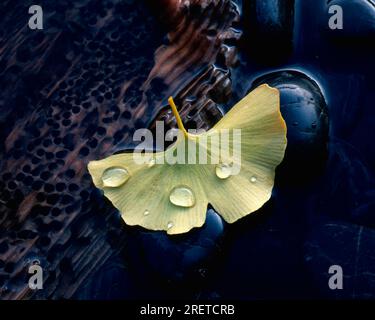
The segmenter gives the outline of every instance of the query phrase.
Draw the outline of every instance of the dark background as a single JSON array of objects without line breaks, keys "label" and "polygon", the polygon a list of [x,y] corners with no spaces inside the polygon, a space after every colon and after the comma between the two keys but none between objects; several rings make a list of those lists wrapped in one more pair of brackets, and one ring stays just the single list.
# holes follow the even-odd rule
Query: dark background
[{"label": "dark background", "polygon": [[[374,73],[375,5],[372,0],[301,0],[195,1],[179,6],[177,1],[88,0],[70,1],[38,1],[44,12],[44,30],[31,30],[27,27],[28,9],[34,2],[13,0],[0,3],[0,153],[0,298],[5,299],[174,299],[178,298],[199,299],[373,299],[375,295],[375,201],[374,176],[375,160]],[[85,167],[89,162],[132,147],[131,136],[135,129],[152,125],[156,119],[163,119],[174,126],[165,101],[172,94],[181,108],[184,122],[190,127],[210,127],[253,87],[264,81],[279,88],[281,93],[281,109],[288,126],[288,154],[278,170],[272,199],[259,211],[231,225],[226,225],[213,210],[209,209],[205,226],[188,234],[174,237],[125,225],[116,211],[93,185]],[[40,264],[44,271],[44,290],[34,291],[28,289],[28,266],[33,263]],[[344,15],[344,30],[328,29],[328,7],[334,4],[342,5]],[[344,290],[330,290],[328,286],[330,265],[341,265],[344,275]]]}]

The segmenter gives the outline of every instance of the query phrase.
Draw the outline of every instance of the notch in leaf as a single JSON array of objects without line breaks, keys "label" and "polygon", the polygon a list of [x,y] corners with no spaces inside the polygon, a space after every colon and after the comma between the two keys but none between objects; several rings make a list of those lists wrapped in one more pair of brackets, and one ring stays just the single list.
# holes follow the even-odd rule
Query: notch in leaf
[{"label": "notch in leaf", "polygon": [[[134,153],[127,153],[114,155],[99,161],[92,161],[87,165],[95,186],[103,190],[104,194],[121,213],[124,220],[128,225],[139,225],[151,230],[164,230],[171,234],[185,233],[195,227],[201,227],[205,222],[207,207],[209,203],[227,222],[231,223],[259,209],[271,197],[276,168],[283,159],[286,147],[286,126],[280,112],[279,91],[266,85],[261,85],[250,93],[239,102],[210,130],[201,134],[189,134],[185,129],[172,98],[169,101],[181,132],[174,143],[165,152],[148,153],[144,155],[147,160],[140,163],[134,160]],[[233,135],[229,140],[229,152],[221,152],[220,139],[224,130],[233,130]],[[234,140],[240,133],[240,156],[234,157]],[[200,160],[206,155],[206,163],[191,164],[192,157]],[[182,150],[186,151],[182,158],[176,158],[175,154]],[[167,160],[174,159],[176,163],[171,164]]]}]

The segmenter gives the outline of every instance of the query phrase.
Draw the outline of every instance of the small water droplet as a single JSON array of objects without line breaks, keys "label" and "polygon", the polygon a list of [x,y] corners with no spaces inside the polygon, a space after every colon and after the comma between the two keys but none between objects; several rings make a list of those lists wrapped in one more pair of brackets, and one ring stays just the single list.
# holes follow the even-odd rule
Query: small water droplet
[{"label": "small water droplet", "polygon": [[119,167],[110,167],[103,172],[102,176],[102,180],[105,187],[118,187],[125,183],[129,178],[130,177],[129,173],[125,168]]},{"label": "small water droplet", "polygon": [[149,210],[145,210],[144,212],[144,216],[148,216],[150,214]]},{"label": "small water droplet", "polygon": [[207,269],[205,268],[200,268],[198,271],[202,278],[205,278],[207,275]]},{"label": "small water droplet", "polygon": [[256,176],[252,176],[250,179],[251,182],[253,183],[257,182],[257,177]]},{"label": "small water droplet", "polygon": [[173,226],[173,222],[168,222],[167,227],[167,229],[171,229]]},{"label": "small water droplet", "polygon": [[148,164],[149,169],[150,168],[154,166],[156,162],[155,159],[151,159]]},{"label": "small water droplet", "polygon": [[185,186],[180,186],[173,188],[170,194],[169,198],[171,202],[172,203],[177,206],[184,207],[191,207],[195,205],[195,197],[192,190],[189,188]]},{"label": "small water droplet", "polygon": [[231,175],[232,171],[232,170],[231,166],[225,163],[221,163],[216,166],[216,175],[221,179],[226,179]]},{"label": "small water droplet", "polygon": [[298,126],[298,122],[294,121],[296,122],[293,122],[293,126]]}]

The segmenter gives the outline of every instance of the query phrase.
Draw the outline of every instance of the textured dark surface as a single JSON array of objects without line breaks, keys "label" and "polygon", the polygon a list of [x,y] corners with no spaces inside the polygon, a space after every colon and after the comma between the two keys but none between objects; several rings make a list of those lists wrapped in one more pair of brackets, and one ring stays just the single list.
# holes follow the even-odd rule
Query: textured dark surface
[{"label": "textured dark surface", "polygon": [[[373,273],[375,236],[374,230],[360,225],[352,225],[341,222],[329,222],[329,221],[319,226],[308,235],[305,247],[305,258],[306,264],[315,282],[314,286],[319,289],[324,298],[334,297],[340,299],[363,299],[374,298],[375,282],[375,274]],[[345,273],[344,281],[345,290],[330,290],[326,284],[328,281],[327,269],[333,265],[340,265]]]},{"label": "textured dark surface", "polygon": [[[173,31],[168,34],[146,3],[135,1],[82,1],[41,2],[44,12],[44,31],[34,31],[27,28],[29,1],[10,1],[0,4],[6,18],[2,21],[3,31],[1,45],[1,140],[2,160],[1,167],[0,284],[2,298],[70,298],[81,285],[113,255],[121,252],[126,244],[126,231],[116,212],[93,186],[86,167],[88,160],[102,158],[132,145],[131,135],[135,129],[149,125],[164,105],[168,96],[181,90],[177,101],[188,108],[186,101],[200,92],[205,81],[206,93],[210,89],[213,97],[216,86],[226,87],[224,73],[219,71],[212,66],[220,54],[225,65],[229,64],[221,45],[226,39],[235,39],[237,35],[229,29],[232,23],[239,16],[235,7],[228,1],[216,1],[206,6],[198,1],[185,8],[177,8],[182,12],[165,25],[173,26]],[[45,290],[31,292],[27,287],[28,267],[33,260],[38,260],[44,270]],[[206,96],[198,98],[206,113],[205,119],[211,119],[210,112],[218,117],[220,112],[213,101]],[[197,125],[203,127],[202,119],[195,116]],[[196,76],[197,72],[207,76],[204,80]],[[189,120],[195,122],[194,117],[190,113]],[[210,34],[209,29],[218,34]]]},{"label": "textured dark surface", "polygon": [[[1,2],[0,43],[0,299],[43,299],[76,298],[80,299],[147,298],[237,298],[241,299],[298,298],[375,298],[374,271],[375,150],[372,138],[375,134],[374,112],[375,86],[373,75],[375,5],[372,0],[262,1],[197,0],[184,2],[170,0],[150,1],[120,0],[40,1],[45,15],[44,30],[36,31],[27,29],[28,7],[34,2],[17,0]],[[284,162],[284,172],[278,172],[273,197],[262,209],[232,225],[225,225],[212,209],[203,228],[177,238],[125,226],[118,213],[93,186],[86,168],[88,162],[132,147],[132,134],[137,127],[154,127],[155,120],[165,120],[168,126],[175,126],[166,102],[169,95],[175,96],[184,121],[189,128],[209,128],[256,84],[266,80],[281,89],[281,103],[288,126],[288,153],[292,156]],[[28,290],[28,265],[39,263],[44,269],[44,290]],[[344,291],[328,290],[328,267],[333,264],[341,264],[344,274]],[[329,30],[328,6],[339,3],[344,9],[344,30]],[[287,176],[300,178],[290,185]]]}]

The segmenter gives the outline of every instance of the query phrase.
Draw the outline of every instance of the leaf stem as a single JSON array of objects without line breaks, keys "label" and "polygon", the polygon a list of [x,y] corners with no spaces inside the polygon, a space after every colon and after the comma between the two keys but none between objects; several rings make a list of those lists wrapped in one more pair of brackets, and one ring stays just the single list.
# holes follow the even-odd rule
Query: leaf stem
[{"label": "leaf stem", "polygon": [[168,101],[174,115],[175,116],[178,128],[182,131],[185,137],[187,137],[187,132],[184,126],[178,111],[173,99],[173,97],[169,97]]}]

